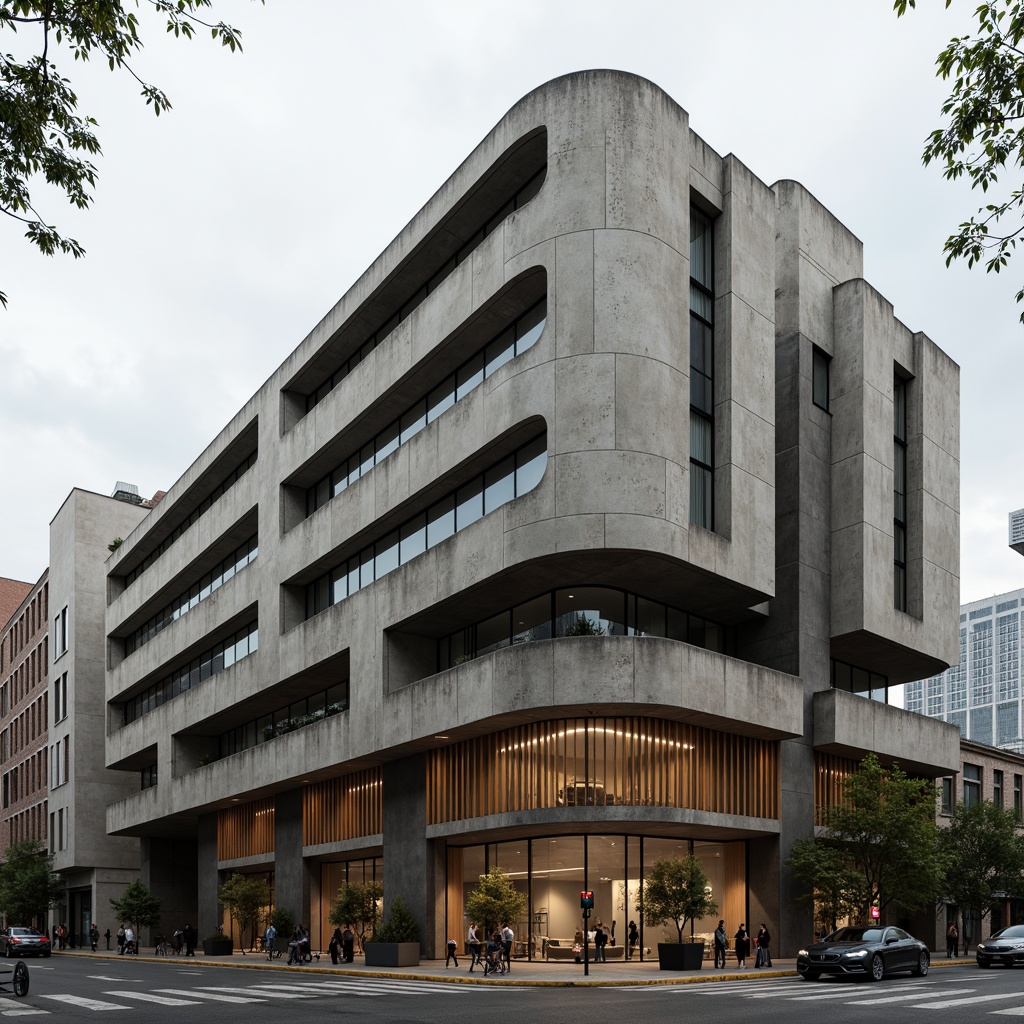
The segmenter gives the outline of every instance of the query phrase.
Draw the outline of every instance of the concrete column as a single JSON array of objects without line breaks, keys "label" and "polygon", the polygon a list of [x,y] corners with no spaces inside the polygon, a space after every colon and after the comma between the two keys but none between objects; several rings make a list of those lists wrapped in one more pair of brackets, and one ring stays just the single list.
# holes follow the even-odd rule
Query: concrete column
[{"label": "concrete column", "polygon": [[426,840],[425,776],[425,755],[417,755],[403,760],[385,764],[383,770],[383,828],[385,909],[393,896],[400,894],[420,925],[421,955],[427,958],[438,958],[444,942],[444,867],[443,844]]},{"label": "concrete column", "polygon": [[161,918],[159,927],[152,930],[154,934],[159,933],[167,935],[189,923],[195,924],[198,916],[198,842],[194,839],[170,839],[160,838],[141,838],[141,880],[161,902]]},{"label": "concrete column", "polygon": [[197,863],[197,893],[195,918],[186,917],[186,923],[192,922],[198,932],[199,940],[214,933],[221,922],[217,896],[219,885],[217,836],[217,817],[215,813],[201,816],[198,823]]},{"label": "concrete column", "polygon": [[275,800],[275,905],[287,909],[295,916],[296,921],[309,924],[310,908],[310,874],[303,857],[302,806],[302,789],[295,789],[276,795]]}]

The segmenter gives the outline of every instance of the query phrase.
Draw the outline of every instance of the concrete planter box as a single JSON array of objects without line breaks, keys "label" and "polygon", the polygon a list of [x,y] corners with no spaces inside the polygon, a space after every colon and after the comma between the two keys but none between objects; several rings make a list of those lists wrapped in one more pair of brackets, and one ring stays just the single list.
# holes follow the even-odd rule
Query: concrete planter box
[{"label": "concrete planter box", "polygon": [[420,944],[416,942],[390,943],[382,942],[367,942],[364,946],[365,962],[366,966],[391,967],[402,967],[420,965]]},{"label": "concrete planter box", "polygon": [[204,956],[230,956],[233,952],[233,942],[231,938],[203,940],[202,945]]},{"label": "concrete planter box", "polygon": [[677,971],[700,970],[702,966],[704,947],[703,943],[658,943],[659,970],[673,970]]}]

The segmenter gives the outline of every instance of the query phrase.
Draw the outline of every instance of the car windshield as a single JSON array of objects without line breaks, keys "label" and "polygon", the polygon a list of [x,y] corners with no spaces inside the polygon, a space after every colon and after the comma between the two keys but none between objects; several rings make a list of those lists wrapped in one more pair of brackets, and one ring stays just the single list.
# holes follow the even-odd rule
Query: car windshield
[{"label": "car windshield", "polygon": [[20,927],[15,927],[10,929],[10,934],[20,936],[36,936],[41,934],[32,929]]},{"label": "car windshield", "polygon": [[883,930],[878,928],[850,927],[844,927],[826,936],[823,941],[830,942],[877,942],[881,941]]},{"label": "car windshield", "polygon": [[993,938],[1024,938],[1024,925],[1013,925],[1005,928],[993,933]]}]

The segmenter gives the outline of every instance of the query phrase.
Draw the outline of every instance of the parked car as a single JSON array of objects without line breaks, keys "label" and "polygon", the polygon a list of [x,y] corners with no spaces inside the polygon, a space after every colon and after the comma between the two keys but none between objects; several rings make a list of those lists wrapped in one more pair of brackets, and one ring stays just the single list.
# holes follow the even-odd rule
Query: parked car
[{"label": "parked car", "polygon": [[1024,925],[1014,925],[998,930],[976,946],[976,961],[979,967],[988,968],[995,964],[1009,966],[1016,964],[1024,964]]},{"label": "parked car", "polygon": [[0,953],[5,957],[23,956],[27,955],[49,957],[51,953],[51,944],[48,937],[34,929],[22,927],[11,927],[0,932]]},{"label": "parked car", "polygon": [[930,956],[927,946],[901,929],[893,926],[844,927],[826,936],[820,941],[799,950],[797,957],[797,971],[806,980],[816,980],[823,974],[848,975],[878,981],[889,973],[906,970],[917,976],[927,975],[930,965]]}]

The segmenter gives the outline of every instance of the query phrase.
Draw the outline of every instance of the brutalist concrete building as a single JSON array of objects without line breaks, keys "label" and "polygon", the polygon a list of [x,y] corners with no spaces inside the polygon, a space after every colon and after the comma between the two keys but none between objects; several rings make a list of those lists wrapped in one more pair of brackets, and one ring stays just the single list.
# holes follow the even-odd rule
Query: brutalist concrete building
[{"label": "brutalist concrete building", "polygon": [[[268,873],[279,903],[313,924],[313,943],[325,943],[329,903],[342,881],[382,880],[386,902],[400,892],[422,925],[424,955],[440,955],[445,936],[464,934],[464,896],[488,867],[499,864],[529,896],[527,916],[515,923],[517,955],[546,959],[578,926],[580,889],[589,889],[621,946],[642,879],[654,860],[692,851],[701,857],[726,924],[769,921],[782,953],[792,953],[813,928],[783,861],[867,750],[932,778],[958,769],[957,729],[885,703],[889,687],[939,671],[958,657],[958,368],[932,341],[895,320],[891,304],[862,279],[862,243],[796,181],[766,185],[735,157],[718,155],[690,129],[687,113],[655,85],[626,73],[578,72],[545,85],[518,102],[175,484],[109,562],[106,678],[107,766],[139,775],[141,791],[108,806],[108,831],[141,838],[143,878],[163,897],[167,922],[196,919],[204,935],[220,921],[216,886],[228,871]],[[663,931],[645,924],[645,948]]]}]

